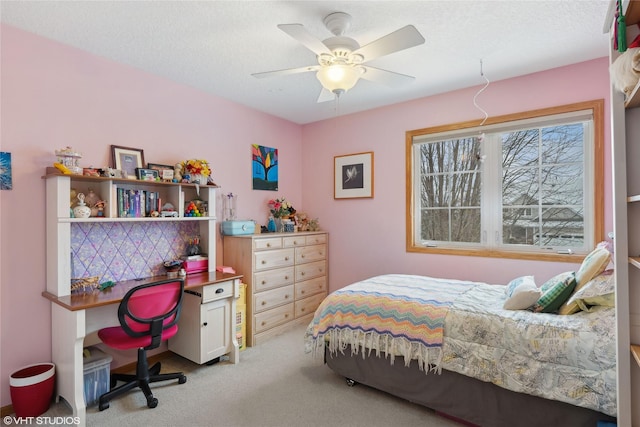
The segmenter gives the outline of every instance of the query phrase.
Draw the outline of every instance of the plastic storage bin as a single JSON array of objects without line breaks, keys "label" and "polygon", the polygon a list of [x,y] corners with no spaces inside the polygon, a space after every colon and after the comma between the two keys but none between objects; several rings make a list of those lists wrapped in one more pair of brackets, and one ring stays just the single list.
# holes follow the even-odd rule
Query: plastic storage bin
[{"label": "plastic storage bin", "polygon": [[89,355],[84,357],[83,364],[84,391],[85,405],[90,406],[97,403],[101,395],[109,391],[110,387],[110,364],[112,360],[112,356],[104,353],[94,346],[87,348]]}]

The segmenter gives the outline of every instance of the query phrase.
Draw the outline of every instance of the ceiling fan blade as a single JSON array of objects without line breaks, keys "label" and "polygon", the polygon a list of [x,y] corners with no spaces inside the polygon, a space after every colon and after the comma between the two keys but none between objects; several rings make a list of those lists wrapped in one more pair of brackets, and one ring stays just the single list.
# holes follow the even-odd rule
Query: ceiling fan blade
[{"label": "ceiling fan blade", "polygon": [[425,39],[413,25],[408,25],[404,27],[378,39],[354,51],[353,54],[358,54],[363,56],[365,62],[369,61],[382,56],[416,46],[424,43]]},{"label": "ceiling fan blade", "polygon": [[322,67],[319,65],[310,66],[295,68],[278,70],[266,72],[255,73],[251,74],[253,76],[257,78],[263,78],[268,77],[289,75],[294,74],[315,71],[319,70]]},{"label": "ceiling fan blade", "polygon": [[332,92],[325,88],[323,88],[318,98],[317,103],[320,103],[334,100],[336,95]]},{"label": "ceiling fan blade", "polygon": [[365,72],[360,77],[364,79],[392,87],[397,87],[412,82],[415,78],[415,77],[369,66],[363,66]]},{"label": "ceiling fan blade", "polygon": [[310,33],[300,24],[279,24],[277,27],[305,46],[317,55],[324,54],[332,55],[332,53],[326,45],[319,39]]}]

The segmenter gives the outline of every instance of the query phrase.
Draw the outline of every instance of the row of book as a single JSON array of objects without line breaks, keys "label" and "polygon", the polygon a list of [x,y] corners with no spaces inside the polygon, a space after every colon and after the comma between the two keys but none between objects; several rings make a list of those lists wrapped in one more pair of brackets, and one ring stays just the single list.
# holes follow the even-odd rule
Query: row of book
[{"label": "row of book", "polygon": [[126,189],[122,188],[117,188],[117,195],[118,217],[130,217],[134,218],[151,216],[151,213],[155,211],[160,213],[162,205],[162,201],[159,193],[154,191]]}]

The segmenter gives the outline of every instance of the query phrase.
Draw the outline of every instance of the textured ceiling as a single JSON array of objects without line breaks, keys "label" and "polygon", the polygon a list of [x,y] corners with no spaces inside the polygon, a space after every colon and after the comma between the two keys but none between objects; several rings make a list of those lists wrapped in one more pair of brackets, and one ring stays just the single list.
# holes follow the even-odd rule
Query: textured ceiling
[{"label": "textured ceiling", "polygon": [[[608,52],[608,36],[602,32],[609,0],[494,1],[193,1],[0,1],[2,22],[122,63],[138,68],[301,124],[485,83],[479,61],[485,78],[494,81],[606,56]],[[321,87],[314,72],[262,79],[251,77],[252,73],[317,64],[315,54],[277,28],[277,24],[299,23],[321,40],[331,36],[321,21],[328,14],[336,11],[348,12],[353,18],[347,35],[364,45],[408,24],[414,25],[426,39],[425,44],[370,61],[369,65],[417,77],[411,84],[394,89],[362,79],[337,102],[316,103]]]}]

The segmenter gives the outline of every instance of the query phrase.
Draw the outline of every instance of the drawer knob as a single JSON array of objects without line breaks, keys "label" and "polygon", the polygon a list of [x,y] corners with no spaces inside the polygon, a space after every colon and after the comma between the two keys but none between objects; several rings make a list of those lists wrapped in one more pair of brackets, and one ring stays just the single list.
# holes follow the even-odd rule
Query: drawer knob
[{"label": "drawer knob", "polygon": [[305,308],[301,308],[301,312],[304,312],[305,310]]},{"label": "drawer knob", "polygon": [[288,293],[287,295],[284,296],[285,299],[288,299],[289,297]]},{"label": "drawer knob", "polygon": [[264,285],[265,283],[266,285],[266,281],[264,280],[260,283]]},{"label": "drawer knob", "polygon": [[304,276],[305,274],[304,270],[302,273],[301,271],[301,276]]},{"label": "drawer knob", "polygon": [[302,289],[301,294],[305,294],[305,290],[303,290]]},{"label": "drawer knob", "polygon": [[289,277],[287,274],[284,278],[286,279],[284,280],[288,280],[289,278]]},{"label": "drawer knob", "polygon": [[296,245],[299,243],[296,241],[293,242],[295,246]]},{"label": "drawer knob", "polygon": [[288,318],[289,316],[289,314],[285,314],[285,316],[283,317]]},{"label": "drawer knob", "polygon": [[267,323],[263,321],[262,323],[261,321],[261,326],[265,326],[266,324]]},{"label": "drawer knob", "polygon": [[224,289],[223,288],[220,288],[216,289],[215,293],[218,294],[223,293],[224,291]]},{"label": "drawer knob", "polygon": [[263,306],[267,304],[266,301],[262,301],[261,305]]},{"label": "drawer knob", "polygon": [[264,260],[263,259],[261,263],[263,264],[266,264],[266,261]]},{"label": "drawer knob", "polygon": [[271,247],[271,244],[269,243],[266,244],[267,247]]},{"label": "drawer knob", "polygon": [[204,326],[206,327],[208,324],[207,322],[204,322],[203,325]]},{"label": "drawer knob", "polygon": [[284,258],[286,262],[287,261],[289,260],[289,257],[288,256]]},{"label": "drawer knob", "polygon": [[303,254],[301,254],[301,258],[305,258],[305,255]]}]

